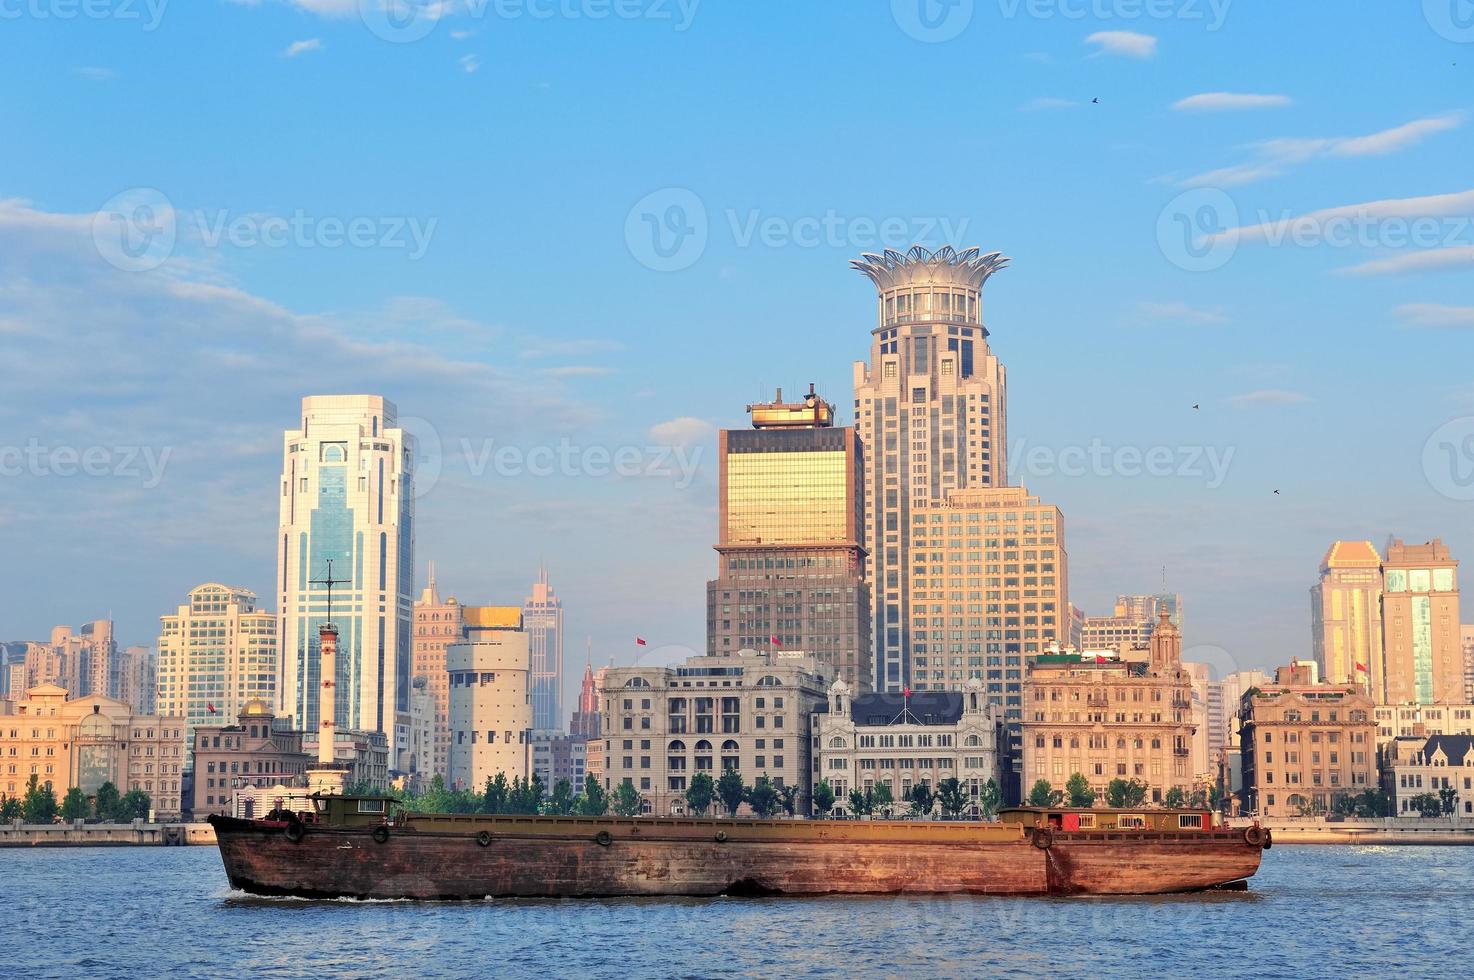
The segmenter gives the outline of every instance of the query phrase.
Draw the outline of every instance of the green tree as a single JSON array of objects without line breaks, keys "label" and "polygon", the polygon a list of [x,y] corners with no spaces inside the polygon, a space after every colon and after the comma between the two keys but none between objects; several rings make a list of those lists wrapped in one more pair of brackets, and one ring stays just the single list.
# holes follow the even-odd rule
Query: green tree
[{"label": "green tree", "polygon": [[989,778],[980,791],[978,802],[983,819],[990,821],[994,819],[1001,802],[1001,788],[995,779]]},{"label": "green tree", "polygon": [[1442,802],[1437,794],[1429,793],[1423,793],[1411,798],[1410,803],[1422,818],[1432,818],[1440,816],[1442,812]]},{"label": "green tree", "polygon": [[1108,784],[1106,792],[1106,801],[1108,806],[1114,808],[1136,808],[1141,806],[1144,802],[1148,788],[1147,784],[1135,778],[1129,781],[1121,778],[1115,778]]},{"label": "green tree", "polygon": [[62,819],[67,822],[72,822],[85,819],[89,814],[91,809],[89,801],[80,787],[73,786],[69,789],[62,802],[61,807]]},{"label": "green tree", "polygon": [[1071,807],[1090,807],[1094,805],[1097,795],[1081,772],[1076,772],[1068,779],[1065,790]]},{"label": "green tree", "polygon": [[120,812],[121,796],[116,786],[110,780],[100,785],[96,794],[94,805],[96,815],[99,820],[105,822],[115,822],[122,819]]},{"label": "green tree", "polygon": [[826,817],[830,814],[836,801],[834,790],[827,780],[823,780],[813,789],[813,807],[820,817]]},{"label": "green tree", "polygon": [[936,798],[928,785],[924,783],[919,783],[906,793],[904,798],[910,805],[911,812],[914,816],[923,817],[930,815],[936,802]]},{"label": "green tree", "polygon": [[1165,808],[1174,809],[1182,808],[1185,804],[1184,793],[1180,787],[1174,786],[1167,791],[1163,801]]},{"label": "green tree", "polygon": [[151,807],[151,799],[148,793],[140,790],[130,790],[122,796],[119,806],[122,821],[128,821],[147,818]]},{"label": "green tree", "polygon": [[873,798],[873,810],[878,810],[884,816],[889,816],[888,810],[895,802],[892,792],[888,783],[881,783],[875,784]]},{"label": "green tree", "polygon": [[966,808],[968,804],[968,799],[959,780],[955,777],[949,777],[938,784],[937,797],[942,809],[949,819],[957,819]]},{"label": "green tree", "polygon": [[586,775],[584,791],[576,800],[575,812],[582,816],[594,817],[603,816],[608,812],[609,806],[608,794],[594,775]]},{"label": "green tree", "polygon": [[780,807],[790,818],[796,816],[798,800],[798,790],[795,786],[784,785],[777,787]]},{"label": "green tree", "polygon": [[23,821],[28,824],[50,824],[54,822],[57,814],[57,802],[53,791],[49,784],[40,784],[36,775],[32,774],[27,785],[27,789],[22,805]]},{"label": "green tree", "polygon": [[1452,787],[1445,786],[1440,789],[1438,794],[1440,799],[1442,815],[1452,815],[1455,811],[1458,799],[1456,790]]},{"label": "green tree", "polygon": [[544,788],[540,775],[534,774],[529,778],[516,777],[513,781],[507,800],[505,812],[520,815],[531,815],[539,812],[544,794]]},{"label": "green tree", "polygon": [[1063,791],[1054,790],[1048,779],[1040,778],[1032,787],[1027,801],[1030,806],[1047,808],[1059,806],[1064,797]]},{"label": "green tree", "polygon": [[488,777],[479,811],[486,814],[497,814],[509,812],[510,800],[512,789],[504,773],[499,772],[493,777]]},{"label": "green tree", "polygon": [[738,809],[746,797],[747,788],[740,773],[737,769],[733,768],[724,771],[716,783],[716,794],[730,815],[735,817]]},{"label": "green tree", "polygon": [[694,815],[704,816],[716,797],[716,785],[709,773],[703,771],[697,773],[693,776],[685,793],[685,799],[687,806]]},{"label": "green tree", "polygon": [[0,794],[0,823],[9,824],[22,817],[22,803],[20,799]]},{"label": "green tree", "polygon": [[852,790],[849,794],[849,804],[851,812],[857,817],[870,816],[874,809],[874,791],[868,788],[864,791]]},{"label": "green tree", "polygon": [[1209,788],[1208,795],[1208,805],[1215,811],[1219,811],[1223,810],[1226,799],[1225,794],[1221,786],[1216,783]]},{"label": "green tree", "polygon": [[767,819],[772,817],[777,811],[780,806],[780,794],[767,776],[760,776],[754,785],[746,792],[746,800],[754,813],[759,817]]},{"label": "green tree", "polygon": [[632,781],[627,779],[620,783],[613,802],[613,810],[616,815],[622,817],[636,817],[642,812],[643,797],[634,787]]},{"label": "green tree", "polygon": [[548,805],[548,811],[554,815],[565,816],[570,815],[574,812],[575,796],[570,780],[564,778],[557,781],[549,798]]}]

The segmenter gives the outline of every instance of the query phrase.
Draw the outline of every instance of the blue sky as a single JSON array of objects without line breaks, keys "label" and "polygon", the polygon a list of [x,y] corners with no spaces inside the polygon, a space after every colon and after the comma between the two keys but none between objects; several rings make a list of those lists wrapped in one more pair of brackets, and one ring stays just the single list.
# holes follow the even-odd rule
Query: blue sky
[{"label": "blue sky", "polygon": [[[1466,475],[1474,471],[1474,248],[1470,105],[1474,98],[1474,13],[1466,1],[1305,3],[1111,0],[806,2],[449,0],[417,41],[387,42],[378,0],[98,0],[87,17],[70,0],[13,0],[0,33],[0,357],[0,445],[43,454],[0,478],[0,637],[26,638],[112,611],[122,640],[143,643],[191,585],[219,579],[270,594],[280,433],[307,392],[383,392],[442,450],[419,506],[418,563],[436,559],[442,585],[469,602],[520,599],[543,559],[568,607],[571,661],[591,634],[597,658],[629,659],[635,632],[659,648],[704,646],[704,581],[714,570],[714,428],[741,423],[745,403],[813,381],[848,414],[851,360],[867,356],[874,293],[846,261],[881,245],[979,245],[1014,258],[985,290],[986,319],[1010,376],[1009,430],[1021,481],[1065,510],[1076,604],[1104,613],[1113,595],[1168,585],[1187,596],[1187,645],[1226,665],[1265,666],[1308,652],[1308,589],[1331,538],[1445,537],[1463,558],[1474,554]],[[486,453],[506,445],[638,450],[641,474],[550,476],[499,474]],[[1165,446],[1165,475],[1141,474],[1130,452]],[[678,447],[698,464],[689,479],[647,447]],[[92,476],[70,474],[60,450],[95,450]],[[1061,474],[1058,462],[1093,446],[1108,462]],[[693,233],[654,252],[648,221]],[[1229,463],[1221,480],[1194,463],[1209,451]]]}]

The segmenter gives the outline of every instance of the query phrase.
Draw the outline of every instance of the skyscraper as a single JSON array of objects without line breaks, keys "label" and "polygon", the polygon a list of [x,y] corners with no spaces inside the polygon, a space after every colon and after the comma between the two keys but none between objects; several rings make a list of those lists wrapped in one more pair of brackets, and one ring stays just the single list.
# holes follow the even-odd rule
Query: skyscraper
[{"label": "skyscraper", "polygon": [[531,660],[531,676],[534,729],[547,731],[562,730],[564,721],[562,709],[563,607],[548,580],[547,569],[543,568],[533,586],[532,595],[525,600],[522,611],[524,628],[528,636]]},{"label": "skyscraper", "polygon": [[708,656],[732,657],[744,649],[804,655],[814,660],[828,682],[842,677],[855,691],[869,691],[872,677],[869,590],[864,578],[862,451],[853,427],[834,427],[833,407],[810,388],[802,401],[783,402],[781,388],[774,402],[748,405],[753,428],[722,430],[719,437],[719,565],[717,578],[708,583]]},{"label": "skyscraper", "polygon": [[587,741],[600,738],[600,713],[597,687],[591,663],[591,651],[582,678],[578,707],[572,716],[570,724],[570,733],[573,737]]},{"label": "skyscraper", "polygon": [[[164,715],[184,718],[192,732],[196,726],[230,723],[253,699],[273,703],[277,696],[278,665],[277,620],[270,612],[257,609],[257,596],[249,590],[208,582],[191,590],[186,603],[177,607],[176,613],[161,616],[157,669],[157,710]],[[146,710],[134,704],[134,711]]]},{"label": "skyscraper", "polygon": [[480,789],[497,773],[509,780],[529,778],[532,759],[531,663],[528,638],[519,607],[464,606],[465,637],[447,649],[447,669],[450,681],[449,723],[452,735],[449,756],[449,785],[458,788]]},{"label": "skyscraper", "polygon": [[1006,486],[1006,382],[1004,368],[988,346],[982,311],[982,286],[1007,260],[998,253],[982,255],[977,247],[958,252],[948,246],[933,252],[917,245],[905,253],[864,254],[851,265],[871,279],[877,290],[877,324],[872,331],[870,363],[854,363],[856,422],[864,449],[866,540],[869,546],[867,579],[872,589],[877,686],[895,692],[911,681],[911,640],[904,617],[909,601],[911,509],[944,498],[951,490]]},{"label": "skyscraper", "polygon": [[414,501],[412,471],[413,438],[397,426],[397,407],[378,395],[330,395],[303,397],[300,428],[285,431],[278,540],[278,579],[280,667],[279,712],[296,728],[314,732],[318,730],[319,628],[327,619],[330,576],[333,620],[339,630],[334,682],[336,723],[340,729],[384,732],[389,745],[391,771],[402,769],[400,755],[409,741]]},{"label": "skyscraper", "polygon": [[1474,703],[1474,625],[1464,624],[1461,627],[1461,641],[1463,649],[1464,665],[1464,672],[1465,702]]},{"label": "skyscraper", "polygon": [[1382,621],[1385,668],[1381,693],[1373,692],[1373,700],[1381,704],[1432,703],[1456,703],[1464,700],[1463,659],[1457,576],[1458,563],[1440,540],[1411,545],[1394,538],[1387,546],[1383,569]]},{"label": "skyscraper", "polygon": [[1180,630],[1182,626],[1182,598],[1180,594],[1164,592],[1156,594],[1118,595],[1115,603],[1114,612],[1115,616],[1143,622],[1151,626],[1155,625],[1163,608],[1167,610],[1170,619]]},{"label": "skyscraper", "polygon": [[1312,624],[1312,652],[1325,683],[1353,684],[1366,693],[1382,690],[1383,663],[1381,606],[1382,580],[1381,557],[1370,541],[1336,541],[1329,548],[1320,567],[1319,580],[1311,590]]},{"label": "skyscraper", "polygon": [[425,688],[432,705],[430,757],[420,764],[432,777],[437,774],[448,779],[449,741],[449,682],[446,665],[447,648],[464,638],[463,608],[454,596],[442,599],[438,591],[433,562],[430,562],[429,583],[414,607],[412,674],[425,679]]}]

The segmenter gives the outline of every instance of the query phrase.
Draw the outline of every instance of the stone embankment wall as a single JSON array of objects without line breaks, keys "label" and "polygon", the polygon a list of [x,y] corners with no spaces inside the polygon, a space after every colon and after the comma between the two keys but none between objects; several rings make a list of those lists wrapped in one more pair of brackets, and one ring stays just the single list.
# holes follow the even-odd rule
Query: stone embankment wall
[{"label": "stone embankment wall", "polygon": [[138,821],[131,824],[70,824],[32,825],[19,823],[0,825],[0,847],[122,846],[212,845],[216,843],[213,829],[209,824],[197,823],[152,824]]}]

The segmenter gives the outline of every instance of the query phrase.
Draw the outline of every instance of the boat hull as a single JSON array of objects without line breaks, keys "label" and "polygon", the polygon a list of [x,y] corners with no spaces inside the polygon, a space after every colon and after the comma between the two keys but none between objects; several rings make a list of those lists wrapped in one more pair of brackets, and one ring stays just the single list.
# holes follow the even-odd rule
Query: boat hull
[{"label": "boat hull", "polygon": [[211,817],[231,887],[256,895],[332,898],[440,900],[644,896],[899,894],[1051,895],[1163,894],[1239,885],[1258,870],[1262,846],[1247,841],[1241,831],[1171,834],[1111,833],[1053,833],[1046,842],[1027,830],[982,824],[872,823],[821,821],[580,820],[575,818],[480,818],[463,826],[336,827],[275,823]]}]

